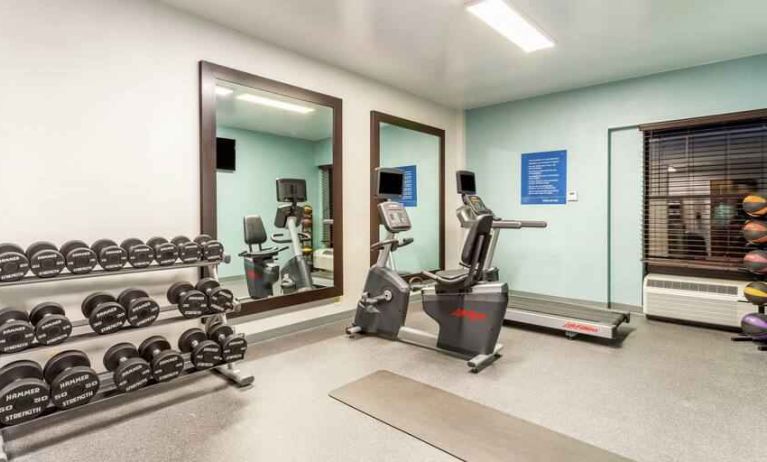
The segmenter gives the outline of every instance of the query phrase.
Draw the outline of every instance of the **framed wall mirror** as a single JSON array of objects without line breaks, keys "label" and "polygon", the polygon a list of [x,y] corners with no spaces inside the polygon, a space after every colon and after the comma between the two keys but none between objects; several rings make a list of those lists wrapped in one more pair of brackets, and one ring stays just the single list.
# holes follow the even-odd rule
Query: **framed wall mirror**
[{"label": "framed wall mirror", "polygon": [[[407,276],[415,276],[424,271],[444,269],[445,263],[444,182],[445,130],[379,112],[373,111],[371,115],[371,176],[376,167],[400,168],[405,174],[405,195],[402,201],[406,208],[413,227],[407,236],[414,238],[414,243],[396,253],[394,265],[399,272]],[[371,244],[378,241],[384,234],[378,215],[377,202],[373,194],[374,184],[371,180]],[[376,261],[377,253],[371,252],[371,263]]]},{"label": "framed wall mirror", "polygon": [[201,184],[201,232],[211,235],[222,242],[232,262],[220,266],[218,274],[222,286],[230,289],[242,302],[241,315],[342,295],[342,109],[340,99],[207,62],[200,62]]}]

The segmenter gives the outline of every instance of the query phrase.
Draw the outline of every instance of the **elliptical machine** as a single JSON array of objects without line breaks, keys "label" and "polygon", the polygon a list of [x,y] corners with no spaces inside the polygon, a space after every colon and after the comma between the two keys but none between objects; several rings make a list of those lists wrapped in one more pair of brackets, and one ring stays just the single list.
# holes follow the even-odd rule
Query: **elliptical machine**
[{"label": "elliptical machine", "polygon": [[301,240],[311,239],[308,234],[300,231],[300,226],[303,215],[303,207],[297,203],[307,201],[306,182],[302,179],[276,179],[277,201],[285,204],[278,207],[274,223],[275,227],[287,230],[288,234],[273,234],[271,238],[274,243],[281,244],[288,244],[293,254],[283,266],[280,273],[282,293],[288,293],[305,291],[313,289],[313,283],[309,266],[303,254]]},{"label": "elliptical machine", "polygon": [[379,217],[387,232],[385,239],[372,245],[371,250],[379,250],[378,260],[369,270],[362,295],[358,303],[353,324],[345,330],[347,335],[366,334],[417,345],[467,359],[471,372],[479,372],[499,358],[503,346],[497,343],[508,301],[508,284],[496,282],[480,282],[490,243],[492,216],[480,217],[471,225],[461,252],[461,264],[464,269],[422,273],[437,284],[422,289],[424,312],[439,324],[439,334],[435,335],[405,326],[411,287],[390,264],[391,253],[414,242],[412,238],[397,239],[397,235],[411,229],[411,222],[404,207],[400,202],[403,192],[404,173],[398,169],[378,168],[375,174],[377,199],[385,200],[378,204]]}]

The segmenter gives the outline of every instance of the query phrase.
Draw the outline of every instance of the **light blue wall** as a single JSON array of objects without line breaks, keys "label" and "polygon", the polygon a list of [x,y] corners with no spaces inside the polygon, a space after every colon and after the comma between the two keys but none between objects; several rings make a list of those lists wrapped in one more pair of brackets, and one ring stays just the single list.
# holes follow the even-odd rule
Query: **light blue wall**
[{"label": "light blue wall", "polygon": [[[440,139],[436,136],[391,125],[383,125],[380,130],[380,165],[384,167],[396,167],[416,165],[417,177],[417,206],[407,208],[413,228],[402,236],[414,238],[414,243],[395,253],[396,268],[401,271],[416,272],[423,270],[434,270],[439,268],[439,179]],[[383,238],[385,231],[382,227],[381,235]]]},{"label": "light blue wall", "polygon": [[[217,136],[236,139],[236,172],[217,171],[217,217],[218,235],[228,252],[233,256],[232,263],[221,267],[221,277],[244,275],[243,261],[236,255],[245,248],[242,221],[245,215],[257,214],[262,216],[268,235],[276,231],[273,225],[277,206],[275,180],[280,177],[306,179],[308,200],[316,211],[319,206],[319,178],[315,152],[315,143],[311,141],[228,127],[217,127]],[[288,250],[280,254],[280,266],[290,255]],[[269,240],[265,246],[275,246]]]},{"label": "light blue wall", "polygon": [[[496,213],[507,218],[548,220],[549,228],[542,230],[533,229],[505,232],[500,241],[495,262],[501,268],[501,276],[515,290],[601,302],[607,302],[608,128],[762,108],[767,107],[767,54],[754,57],[719,63],[466,111],[466,155],[468,168],[477,171],[479,193]],[[641,305],[641,267],[638,259],[641,255],[641,137],[637,130],[620,130],[613,133],[613,162],[612,175],[613,211],[612,302]],[[557,206],[520,206],[520,153],[559,149],[568,150],[568,190],[578,191],[579,201]]]}]

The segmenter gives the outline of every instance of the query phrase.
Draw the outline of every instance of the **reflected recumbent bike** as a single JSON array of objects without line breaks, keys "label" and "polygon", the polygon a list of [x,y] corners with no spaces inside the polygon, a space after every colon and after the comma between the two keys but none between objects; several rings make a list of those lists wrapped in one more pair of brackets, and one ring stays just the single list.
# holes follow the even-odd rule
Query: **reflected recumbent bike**
[{"label": "reflected recumbent bike", "polygon": [[403,171],[395,169],[377,168],[375,174],[377,198],[384,201],[378,204],[379,217],[387,232],[385,239],[372,245],[371,250],[379,250],[378,260],[369,270],[362,295],[358,303],[353,324],[345,330],[348,335],[368,334],[425,347],[467,359],[471,372],[479,372],[501,356],[502,345],[497,343],[508,302],[508,288],[505,282],[482,282],[482,271],[490,244],[492,216],[481,217],[474,222],[468,231],[461,253],[461,269],[433,273],[423,272],[424,276],[436,282],[422,289],[423,307],[426,314],[438,323],[440,332],[436,335],[404,326],[408,309],[411,287],[390,264],[391,253],[413,242],[412,238],[398,239],[397,234],[410,230],[411,223],[405,208],[400,202],[403,191]]}]

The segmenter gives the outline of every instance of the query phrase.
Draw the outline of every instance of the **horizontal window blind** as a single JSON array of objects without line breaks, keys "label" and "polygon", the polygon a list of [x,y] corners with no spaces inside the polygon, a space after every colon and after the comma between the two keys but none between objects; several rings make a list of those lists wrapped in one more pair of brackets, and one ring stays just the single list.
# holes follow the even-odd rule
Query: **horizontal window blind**
[{"label": "horizontal window blind", "polygon": [[747,194],[767,190],[767,117],[740,122],[731,122],[686,128],[648,129],[644,130],[644,258],[650,272],[684,268],[686,273],[705,275],[711,271],[732,273],[732,277],[738,277],[746,249],[746,243],[742,236],[741,229],[747,218],[741,207],[741,201]]}]

